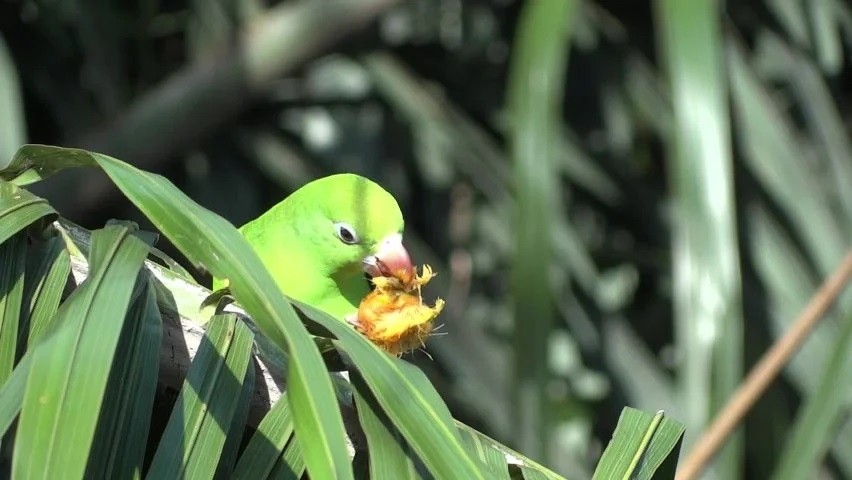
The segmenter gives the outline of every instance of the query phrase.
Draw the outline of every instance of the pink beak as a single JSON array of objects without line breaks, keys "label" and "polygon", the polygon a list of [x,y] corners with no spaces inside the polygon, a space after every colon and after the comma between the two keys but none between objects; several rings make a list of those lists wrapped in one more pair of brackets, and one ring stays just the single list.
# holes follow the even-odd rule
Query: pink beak
[{"label": "pink beak", "polygon": [[379,247],[375,254],[364,259],[364,270],[370,275],[374,277],[381,276],[391,276],[392,274],[401,270],[412,271],[414,267],[407,251],[402,243],[402,239],[400,234],[394,234],[388,236],[380,242]]}]

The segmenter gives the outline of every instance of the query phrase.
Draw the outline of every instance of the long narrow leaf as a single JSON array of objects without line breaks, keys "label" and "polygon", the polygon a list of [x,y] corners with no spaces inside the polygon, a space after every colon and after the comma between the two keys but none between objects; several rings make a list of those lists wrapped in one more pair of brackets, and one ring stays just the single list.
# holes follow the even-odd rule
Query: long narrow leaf
[{"label": "long narrow leaf", "polygon": [[549,415],[546,386],[549,380],[547,358],[547,341],[555,311],[549,288],[543,286],[554,255],[552,237],[557,218],[561,188],[557,164],[558,147],[560,140],[560,108],[569,48],[569,30],[578,2],[571,0],[554,0],[546,2],[530,2],[525,4],[520,17],[513,53],[507,102],[512,116],[510,139],[514,168],[514,185],[518,201],[515,216],[515,257],[511,278],[514,301],[514,415],[516,440],[524,451],[537,458],[545,454],[547,442]]},{"label": "long narrow leaf", "polygon": [[305,462],[303,457],[301,445],[296,437],[293,437],[288,444],[280,461],[275,466],[268,478],[271,480],[300,480],[305,470]]},{"label": "long narrow leaf", "polygon": [[250,361],[252,338],[251,330],[233,314],[215,316],[210,323],[202,343],[191,365],[146,477],[151,479],[170,478],[213,478],[225,440],[240,399],[244,380]]},{"label": "long narrow leaf", "polygon": [[[551,480],[564,480],[563,477],[529,458],[514,450],[509,448],[475,429],[456,420],[455,424],[457,429],[464,438],[475,439],[477,445],[476,451],[478,457],[485,460],[488,465],[497,469],[491,472],[496,479],[503,475],[503,470],[507,465],[511,468],[522,468],[526,475],[534,475],[527,472],[534,472],[544,478]],[[502,465],[497,462],[494,453],[486,449],[494,450],[499,453],[503,461]]]},{"label": "long narrow leaf", "polygon": [[[740,304],[741,293],[729,117],[721,35],[719,4],[711,0],[662,0],[657,3],[658,23],[662,32],[659,47],[665,54],[671,86],[674,117],[674,131],[668,162],[671,173],[671,187],[674,203],[673,261],[674,305],[677,346],[683,354],[680,372],[684,418],[690,432],[700,432],[737,386],[742,375],[743,324]],[[741,437],[735,436],[719,456],[718,465],[722,478],[737,478],[742,460]]]},{"label": "long narrow leaf", "polygon": [[524,480],[548,480],[548,477],[537,470],[522,465],[518,467]]},{"label": "long narrow leaf", "polygon": [[27,344],[35,345],[43,334],[49,330],[61,300],[71,267],[70,256],[62,239],[58,236],[53,236],[39,247],[31,249],[30,254],[32,261],[27,274],[27,296],[29,307],[29,314],[27,334]]},{"label": "long narrow leaf", "polygon": [[790,119],[781,114],[780,108],[771,98],[770,94],[760,83],[748,64],[743,47],[734,41],[729,41],[727,51],[728,64],[735,117],[743,146],[744,156],[747,166],[790,220],[795,232],[803,242],[809,256],[815,260],[820,275],[828,275],[842,258],[848,243],[844,237],[839,223],[833,215],[826,189],[822,188],[811,165],[813,160],[801,143],[795,141],[797,133],[791,125]]},{"label": "long narrow leaf", "polygon": [[293,420],[286,396],[282,396],[262,420],[257,430],[242,454],[234,470],[233,478],[247,480],[258,478],[267,478],[275,467],[276,463],[280,460],[287,444],[293,434]]},{"label": "long narrow leaf", "polygon": [[785,46],[785,57],[790,59],[790,79],[795,87],[794,91],[808,121],[808,128],[812,136],[818,140],[829,167],[829,181],[835,185],[836,195],[844,213],[847,234],[852,236],[852,188],[848,188],[852,183],[852,142],[837,107],[834,103],[827,85],[820,76],[817,67],[802,55],[791,52],[792,48]]},{"label": "long narrow leaf", "polygon": [[631,479],[642,480],[674,478],[674,473],[684,429],[683,425],[667,417],[661,411],[654,415],[627,407],[623,410],[612,438],[602,456],[592,479]]},{"label": "long narrow leaf", "polygon": [[0,384],[6,380],[13,370],[16,358],[18,341],[18,332],[22,317],[22,306],[24,294],[26,255],[26,232],[21,232],[0,245]]},{"label": "long narrow leaf", "polygon": [[243,438],[243,434],[246,428],[246,422],[253,397],[255,393],[255,371],[254,364],[250,362],[246,372],[239,398],[232,418],[230,427],[226,432],[226,438],[222,451],[214,478],[221,479],[231,479],[239,453]]},{"label": "long narrow leaf", "polygon": [[57,330],[36,348],[23,402],[13,459],[13,476],[23,478],[52,478],[59,475],[74,478],[82,476],[88,458],[107,381],[135,280],[148,250],[126,227],[115,225],[94,233],[90,262],[90,276],[58,313]]},{"label": "long narrow leaf", "polygon": [[24,396],[32,362],[32,355],[24,355],[12,373],[0,389],[0,433],[5,435],[8,430],[20,412]]},{"label": "long narrow leaf", "polygon": [[4,39],[0,35],[0,105],[3,105],[0,109],[0,166],[4,165],[19,146],[26,142],[26,120],[24,115],[23,98],[18,79],[18,74],[15,64]]},{"label": "long narrow leaf", "polygon": [[56,213],[46,200],[38,197],[27,191],[0,179],[0,245],[21,230],[46,216],[56,217]]},{"label": "long narrow leaf", "polygon": [[375,399],[360,374],[353,371],[350,376],[354,398],[360,424],[365,434],[369,451],[369,466],[370,478],[375,480],[389,478],[404,480],[417,478],[415,467],[406,450],[404,441],[385,415],[383,415]]},{"label": "long narrow leaf", "polygon": [[505,456],[498,450],[492,447],[491,442],[487,439],[471,429],[459,429],[460,434],[470,450],[475,452],[481,461],[489,466],[494,475],[494,480],[507,480],[510,478]]},{"label": "long narrow leaf", "polygon": [[[766,208],[753,208],[748,217],[749,235],[754,266],[768,295],[767,305],[770,315],[770,332],[776,336],[781,336],[790,326],[790,322],[807,303],[810,297],[818,287],[819,281],[809,270],[806,258],[796,246],[795,242]],[[809,338],[792,359],[785,372],[796,387],[805,392],[812,392],[817,386],[818,378],[813,371],[813,365],[825,365],[827,356],[838,336],[838,331],[835,318],[830,314],[826,318],[834,321],[825,322],[811,333]]]},{"label": "long narrow leaf", "polygon": [[778,480],[793,480],[813,476],[819,461],[825,453],[836,432],[848,395],[848,389],[838,388],[837,378],[845,378],[852,373],[852,357],[848,354],[852,346],[852,315],[847,314],[835,347],[820,377],[819,384],[812,394],[807,397],[797,416],[772,477]]},{"label": "long narrow leaf", "polygon": [[86,474],[86,478],[132,478],[135,473],[141,475],[142,465],[147,444],[151,416],[159,369],[159,358],[162,336],[162,321],[150,279],[144,285],[142,293],[132,305],[117,349],[122,353],[115,358],[107,387],[106,400],[102,408]]}]

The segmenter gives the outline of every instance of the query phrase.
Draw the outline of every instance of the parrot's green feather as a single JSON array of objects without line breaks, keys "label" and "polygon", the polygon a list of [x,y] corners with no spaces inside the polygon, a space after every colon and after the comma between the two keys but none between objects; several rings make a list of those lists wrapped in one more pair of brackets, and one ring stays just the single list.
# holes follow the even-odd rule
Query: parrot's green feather
[{"label": "parrot's green feather", "polygon": [[[303,186],[259,217],[239,229],[255,250],[272,275],[277,284],[286,295],[309,304],[341,319],[357,310],[360,300],[368,293],[369,287],[362,270],[362,260],[376,251],[379,242],[388,235],[401,234],[404,224],[401,211],[393,196],[377,184],[363,177],[352,174],[338,174],[315,180]],[[336,225],[342,222],[353,228],[360,240],[354,244],[344,243],[338,236]],[[215,278],[213,286],[216,291],[228,283]]]}]

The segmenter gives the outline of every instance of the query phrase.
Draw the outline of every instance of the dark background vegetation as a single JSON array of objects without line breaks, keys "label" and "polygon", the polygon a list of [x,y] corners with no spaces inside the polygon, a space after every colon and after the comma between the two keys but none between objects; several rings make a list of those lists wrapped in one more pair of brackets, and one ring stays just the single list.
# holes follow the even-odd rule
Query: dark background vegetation
[{"label": "dark background vegetation", "polygon": [[[526,445],[517,429],[513,369],[527,356],[546,355],[547,374],[538,387],[545,400],[548,431],[543,444],[521,450],[576,478],[588,477],[624,405],[666,412],[687,424],[687,447],[728,395],[717,377],[727,366],[745,371],[783,330],[849,246],[852,235],[850,128],[852,117],[852,8],[841,1],[757,0],[719,3],[722,66],[731,116],[723,125],[730,130],[733,166],[734,208],[718,213],[737,228],[735,240],[721,250],[739,266],[731,284],[742,298],[726,298],[726,313],[711,318],[742,333],[742,363],[719,352],[726,339],[689,326],[695,317],[675,312],[681,285],[700,290],[700,271],[673,277],[674,261],[713,266],[715,260],[673,250],[672,234],[684,228],[673,209],[688,217],[690,180],[672,174],[679,170],[700,183],[701,158],[679,159],[669,150],[678,137],[664,55],[666,43],[681,41],[661,35],[661,6],[652,2],[583,1],[575,14],[558,133],[559,212],[541,212],[552,220],[554,255],[537,288],[548,289],[556,307],[555,318],[518,317],[511,308],[522,293],[510,283],[512,267],[537,253],[515,251],[516,232],[530,219],[516,217],[507,86],[522,1],[435,0],[341,2],[208,1],[0,0],[0,155],[7,160],[23,142],[90,148],[163,174],[194,199],[240,226],[313,177],[334,172],[357,172],[377,180],[397,196],[407,219],[406,240],[419,263],[431,263],[440,274],[427,293],[448,299],[441,332],[426,345],[432,359],[418,352],[411,358],[429,374],[457,416],[509,445]],[[744,436],[716,472],[719,478],[766,478],[805,443],[819,445],[803,462],[820,460],[821,478],[852,478],[852,425],[847,418],[852,367],[842,354],[849,341],[849,295],[748,418]],[[95,229],[111,218],[142,219],[96,171],[64,175],[37,187],[68,219]],[[512,319],[522,329],[536,321],[547,324],[539,352],[522,351],[512,340]],[[801,416],[808,401],[825,406],[821,424]],[[820,384],[830,370],[842,392],[829,399]]]}]

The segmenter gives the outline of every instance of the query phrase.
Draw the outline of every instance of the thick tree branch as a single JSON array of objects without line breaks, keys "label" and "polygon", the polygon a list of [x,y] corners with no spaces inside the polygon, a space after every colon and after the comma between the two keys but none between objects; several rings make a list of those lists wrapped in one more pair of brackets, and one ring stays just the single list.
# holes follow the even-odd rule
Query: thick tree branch
[{"label": "thick tree branch", "polygon": [[[324,0],[316,1],[285,2],[269,10],[263,17],[246,27],[236,44],[217,58],[187,66],[139,99],[121,116],[97,131],[67,145],[104,153],[119,158],[145,170],[159,170],[176,154],[198,143],[203,137],[250,105],[254,96],[268,88],[275,79],[306,61],[317,56],[339,40],[365,26],[400,0]],[[50,192],[61,191],[67,202],[62,213],[69,218],[80,218],[86,213],[108,204],[105,200],[117,193],[114,186],[102,176],[80,171],[53,177],[34,189],[50,199]]]}]

